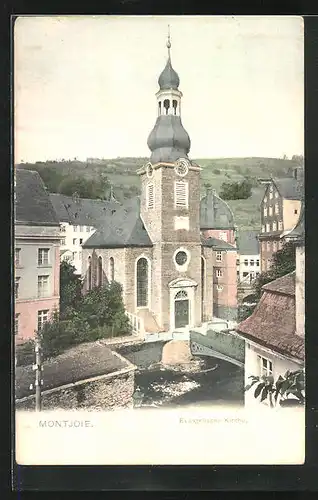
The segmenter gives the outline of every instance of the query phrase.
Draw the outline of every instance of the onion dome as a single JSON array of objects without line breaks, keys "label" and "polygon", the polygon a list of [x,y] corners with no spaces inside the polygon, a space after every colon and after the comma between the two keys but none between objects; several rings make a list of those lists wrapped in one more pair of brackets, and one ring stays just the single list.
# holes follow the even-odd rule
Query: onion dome
[{"label": "onion dome", "polygon": [[170,55],[169,56],[166,65],[159,77],[158,82],[161,91],[162,90],[169,89],[173,89],[177,90],[179,86],[180,82],[180,81],[179,77],[176,71],[172,67]]},{"label": "onion dome", "polygon": [[200,229],[221,229],[225,230],[230,229],[235,229],[234,222],[234,218],[233,213],[229,206],[225,201],[218,197],[215,191],[209,188],[207,191],[206,196],[202,198],[200,206]]},{"label": "onion dome", "polygon": [[173,162],[182,157],[186,158],[190,150],[191,141],[188,134],[183,127],[180,117],[171,115],[163,115],[158,117],[154,127],[148,138],[147,144],[152,153],[150,159],[151,163],[165,162]]}]

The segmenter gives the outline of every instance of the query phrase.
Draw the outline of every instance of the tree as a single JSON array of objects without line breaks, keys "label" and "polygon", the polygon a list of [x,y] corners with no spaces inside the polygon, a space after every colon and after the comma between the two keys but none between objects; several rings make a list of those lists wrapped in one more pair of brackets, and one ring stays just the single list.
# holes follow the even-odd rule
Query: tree
[{"label": "tree", "polygon": [[290,242],[286,242],[283,247],[283,248],[274,253],[270,270],[262,273],[256,278],[253,284],[253,291],[252,298],[256,305],[250,306],[248,308],[240,307],[239,316],[239,320],[242,321],[251,315],[260,299],[262,294],[262,287],[266,284],[287,274],[294,271],[296,266],[295,245]]},{"label": "tree", "polygon": [[252,192],[252,184],[249,179],[245,178],[242,182],[226,182],[221,185],[220,197],[225,200],[247,199],[251,196]]},{"label": "tree", "polygon": [[102,177],[97,180],[91,179],[85,179],[84,177],[72,176],[66,176],[61,182],[58,189],[59,193],[63,194],[67,196],[72,196],[74,192],[77,192],[80,198],[97,199],[105,199],[106,191],[108,184],[108,178]]},{"label": "tree", "polygon": [[[245,387],[245,392],[255,386],[254,396],[256,399],[260,397],[260,403],[268,399],[270,407],[273,408],[277,403],[283,406],[305,405],[305,380],[304,371],[300,369],[292,372],[288,370],[283,377],[280,374],[275,383],[273,376],[251,376],[248,378],[252,381]],[[292,395],[293,399],[288,398]]]},{"label": "tree", "polygon": [[129,333],[130,329],[129,325],[129,321],[125,313],[125,310],[122,298],[122,288],[120,284],[116,282],[112,282],[101,287],[94,288],[85,295],[82,302],[80,315],[85,318],[91,328],[106,327],[107,333],[111,333],[112,335],[125,334]]},{"label": "tree", "polygon": [[80,276],[75,273],[75,267],[67,261],[65,260],[60,263],[60,317],[64,319],[72,317],[74,312],[79,309],[82,299],[82,280]]}]

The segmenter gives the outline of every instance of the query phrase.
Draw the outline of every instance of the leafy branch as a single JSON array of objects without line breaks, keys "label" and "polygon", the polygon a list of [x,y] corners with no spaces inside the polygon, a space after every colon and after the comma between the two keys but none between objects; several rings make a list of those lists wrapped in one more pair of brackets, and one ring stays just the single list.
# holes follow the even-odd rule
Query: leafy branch
[{"label": "leafy branch", "polygon": [[[256,399],[260,396],[260,403],[268,399],[270,407],[272,408],[278,403],[282,406],[287,406],[286,402],[288,399],[288,404],[294,404],[293,401],[297,404],[303,405],[305,402],[305,379],[304,370],[298,370],[292,372],[288,370],[283,377],[280,374],[275,383],[273,375],[258,377],[260,376],[249,376],[250,382],[245,388],[245,392],[255,386],[254,395]],[[292,395],[292,400],[288,397]]]}]

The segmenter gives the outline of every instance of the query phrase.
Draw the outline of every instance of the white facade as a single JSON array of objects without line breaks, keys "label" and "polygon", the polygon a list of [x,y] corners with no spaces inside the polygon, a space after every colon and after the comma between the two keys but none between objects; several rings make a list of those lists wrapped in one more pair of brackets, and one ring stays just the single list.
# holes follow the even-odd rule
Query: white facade
[{"label": "white facade", "polygon": [[72,265],[76,268],[76,274],[81,274],[82,270],[82,244],[94,233],[96,229],[92,226],[76,225],[72,225],[66,222],[62,222],[60,225],[60,242],[61,260],[69,260]]},{"label": "white facade", "polygon": [[260,254],[249,255],[239,254],[237,261],[237,274],[239,282],[244,282],[248,283],[254,280],[260,273]]},{"label": "white facade", "polygon": [[[246,387],[250,382],[249,376],[273,375],[275,381],[281,374],[283,377],[287,370],[294,371],[303,368],[303,362],[294,358],[290,358],[245,339],[245,378],[244,383]],[[247,391],[245,391],[245,406],[250,406],[259,404],[259,399],[254,398],[254,393],[256,386]],[[268,405],[268,401],[263,403]]]},{"label": "white facade", "polygon": [[301,336],[305,335],[305,246],[296,246],[296,282],[295,293],[296,315],[296,334]]}]

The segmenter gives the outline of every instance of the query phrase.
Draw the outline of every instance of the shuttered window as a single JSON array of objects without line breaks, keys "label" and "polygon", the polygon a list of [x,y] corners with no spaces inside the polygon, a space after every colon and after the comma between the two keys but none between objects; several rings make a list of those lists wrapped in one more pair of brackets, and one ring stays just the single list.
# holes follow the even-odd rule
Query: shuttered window
[{"label": "shuttered window", "polygon": [[148,209],[153,209],[154,207],[154,185],[152,184],[148,184],[147,187],[147,205]]},{"label": "shuttered window", "polygon": [[188,208],[188,183],[186,182],[180,181],[176,181],[175,184],[175,206],[178,207],[183,207]]}]

